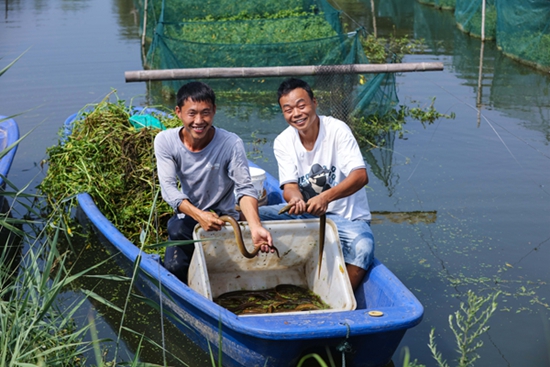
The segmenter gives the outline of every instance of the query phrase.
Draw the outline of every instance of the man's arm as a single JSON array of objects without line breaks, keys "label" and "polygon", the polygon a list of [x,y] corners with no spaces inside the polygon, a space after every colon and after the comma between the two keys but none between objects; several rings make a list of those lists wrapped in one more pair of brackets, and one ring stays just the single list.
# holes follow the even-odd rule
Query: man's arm
[{"label": "man's arm", "polygon": [[270,232],[263,227],[261,223],[258,211],[258,202],[256,198],[245,195],[240,198],[239,205],[241,210],[247,221],[250,228],[252,239],[255,247],[261,246],[260,250],[263,252],[274,252],[272,238]]},{"label": "man's arm", "polygon": [[308,202],[307,212],[314,215],[319,216],[326,213],[329,203],[342,198],[350,196],[364,187],[369,182],[366,168],[360,168],[355,170],[354,170],[343,180],[337,185],[327,190],[312,198]]},{"label": "man's arm", "polygon": [[162,197],[173,210],[177,212],[179,204],[188,198],[178,187],[177,171],[170,145],[169,134],[168,132],[161,132],[155,137],[154,144],[154,150],[158,174]]},{"label": "man's arm", "polygon": [[201,210],[194,206],[190,201],[186,199],[181,202],[178,207],[179,212],[189,216],[196,220],[204,230],[209,231],[217,231],[221,229],[225,222],[219,219],[217,214],[213,212]]}]

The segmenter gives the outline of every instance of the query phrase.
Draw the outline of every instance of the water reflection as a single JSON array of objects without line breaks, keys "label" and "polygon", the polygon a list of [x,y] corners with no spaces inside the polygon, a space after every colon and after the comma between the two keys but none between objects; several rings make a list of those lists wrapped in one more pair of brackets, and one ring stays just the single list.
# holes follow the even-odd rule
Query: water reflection
[{"label": "water reflection", "polygon": [[61,3],[61,8],[63,12],[68,12],[77,13],[83,11],[84,11],[90,8],[90,1],[92,0],[62,0]]},{"label": "water reflection", "polygon": [[139,24],[138,13],[135,8],[132,1],[118,0],[113,0],[113,12],[117,15],[115,17],[120,29],[120,33],[116,35],[127,40],[135,40],[137,35],[139,34]]},{"label": "water reflection", "polygon": [[464,85],[470,86],[476,95],[478,106],[496,109],[511,117],[522,121],[522,125],[531,130],[541,132],[547,145],[550,141],[550,90],[547,77],[545,73],[529,70],[502,54],[496,47],[495,42],[485,42],[482,49],[482,41],[464,35],[460,32],[455,32],[454,39],[455,50],[452,64],[456,71],[458,77],[465,80]]},{"label": "water reflection", "polygon": [[4,11],[5,14],[4,19],[8,20],[10,15],[12,15],[9,13],[16,13],[20,11],[21,9],[21,0],[5,0],[5,4]]},{"label": "water reflection", "polygon": [[[17,13],[21,11],[25,3],[30,5],[37,15],[46,12],[54,6],[58,5],[46,0],[34,0],[31,2],[26,3],[25,1],[19,0],[5,0],[5,5],[4,9],[5,13],[5,19],[8,19],[10,13]],[[60,0],[59,8],[64,12],[70,12],[77,13],[85,10],[89,8],[89,2],[92,0]]]},{"label": "water reflection", "polygon": [[500,60],[495,65],[495,70],[493,80],[490,89],[490,102],[495,108],[504,112],[509,116],[521,120],[522,125],[528,129],[541,132],[547,146],[550,142],[550,86],[548,82],[548,76],[540,72],[526,72],[525,68],[507,57],[499,55]]},{"label": "water reflection", "polygon": [[389,197],[393,196],[397,185],[399,181],[399,175],[392,171],[393,164],[394,146],[395,142],[396,132],[390,131],[379,137],[377,142],[383,142],[380,147],[373,149],[368,149],[363,151],[363,155],[369,166],[369,172],[379,179],[387,189]]}]

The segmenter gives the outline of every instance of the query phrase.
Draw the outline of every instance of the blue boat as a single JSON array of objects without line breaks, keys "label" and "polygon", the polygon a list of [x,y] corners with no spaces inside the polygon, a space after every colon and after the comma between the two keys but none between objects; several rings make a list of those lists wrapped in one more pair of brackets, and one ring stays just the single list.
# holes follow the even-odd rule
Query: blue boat
[{"label": "blue boat", "polygon": [[[313,351],[324,351],[326,347],[346,355],[346,366],[369,367],[388,365],[406,331],[420,323],[423,316],[423,307],[413,294],[381,263],[376,259],[355,294],[356,306],[355,310],[316,313],[312,312],[299,312],[267,315],[239,316],[218,305],[181,282],[161,265],[158,256],[144,253],[121,233],[99,210],[89,194],[83,192],[77,196],[79,204],[79,215],[83,220],[91,222],[98,236],[112,252],[122,254],[116,258],[124,260],[118,264],[131,276],[135,264],[139,264],[135,281],[137,289],[152,301],[162,306],[164,314],[188,337],[205,351],[211,350],[217,358],[220,344],[223,366],[270,367],[295,366],[302,356]],[[269,205],[284,202],[276,178],[266,173],[265,187]],[[76,115],[71,115],[64,125],[69,128]]]},{"label": "blue boat", "polygon": [[0,189],[3,190],[6,184],[5,179],[7,176],[13,162],[17,149],[17,145],[8,151],[6,151],[10,146],[19,140],[20,136],[18,125],[14,119],[0,115],[0,154],[4,154],[0,158]]}]

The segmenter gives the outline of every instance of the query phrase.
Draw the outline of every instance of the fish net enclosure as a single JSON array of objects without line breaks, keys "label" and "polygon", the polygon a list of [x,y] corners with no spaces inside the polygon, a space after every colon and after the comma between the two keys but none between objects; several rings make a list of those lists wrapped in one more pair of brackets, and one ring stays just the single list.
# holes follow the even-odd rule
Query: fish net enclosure
[{"label": "fish net enclosure", "polygon": [[[235,67],[265,67],[288,66],[365,64],[369,63],[361,44],[359,31],[344,33],[339,12],[325,0],[282,0],[252,1],[216,0],[199,1],[181,0],[134,0],[135,5],[139,12],[145,52],[143,61],[145,69],[169,69]],[[320,111],[345,120],[352,115],[384,114],[397,104],[394,76],[367,74],[342,74],[340,69],[336,68],[315,76],[301,78],[309,82],[319,99]],[[207,81],[223,101],[271,104],[276,100],[276,92],[282,78],[257,78],[211,79]],[[162,94],[170,98],[185,81],[162,81]]]},{"label": "fish net enclosure", "polygon": [[[507,56],[537,69],[550,72],[550,2],[546,0],[485,0],[485,9],[484,36],[486,40],[495,40],[499,49]],[[483,10],[483,0],[417,0],[421,3],[447,9],[454,9],[454,14],[457,25],[462,31],[476,37],[482,38]],[[444,4],[456,3],[452,8]]]},{"label": "fish net enclosure", "polygon": [[430,5],[441,9],[450,10],[455,9],[456,4],[457,0],[418,0],[420,4]]},{"label": "fish net enclosure", "polygon": [[[481,38],[482,34],[482,13],[483,7],[482,0],[470,1],[472,0],[456,0],[455,17],[458,27],[464,32],[476,37]],[[486,40],[494,40],[496,37],[496,24],[497,17],[496,4],[496,0],[485,0],[485,25],[484,34]]]},{"label": "fish net enclosure", "polygon": [[497,44],[504,54],[528,64],[536,68],[546,71],[550,71],[550,2],[546,0],[513,0],[499,0],[497,3]]}]

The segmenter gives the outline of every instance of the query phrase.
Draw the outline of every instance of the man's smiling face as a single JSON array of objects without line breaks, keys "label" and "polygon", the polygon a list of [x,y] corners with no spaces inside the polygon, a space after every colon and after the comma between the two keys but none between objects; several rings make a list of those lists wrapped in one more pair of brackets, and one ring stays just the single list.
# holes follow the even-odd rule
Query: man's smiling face
[{"label": "man's smiling face", "polygon": [[301,131],[307,130],[314,125],[317,119],[316,109],[317,107],[317,102],[315,99],[311,99],[308,93],[303,88],[296,88],[287,94],[282,96],[279,101],[285,120],[292,126]]},{"label": "man's smiling face", "polygon": [[211,102],[203,101],[198,102],[188,98],[180,109],[177,105],[175,111],[176,113],[184,125],[184,134],[185,138],[196,144],[209,139],[213,134],[212,126],[216,108]]}]

